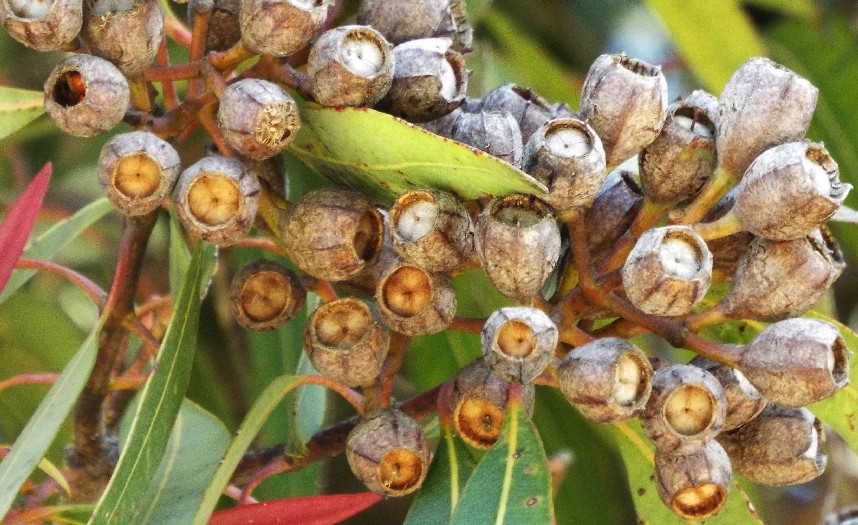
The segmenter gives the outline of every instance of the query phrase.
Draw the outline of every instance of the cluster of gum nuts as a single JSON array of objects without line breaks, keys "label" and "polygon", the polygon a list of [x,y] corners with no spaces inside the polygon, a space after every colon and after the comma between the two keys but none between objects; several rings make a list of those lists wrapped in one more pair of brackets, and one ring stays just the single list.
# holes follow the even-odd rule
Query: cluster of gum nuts
[{"label": "cluster of gum nuts", "polygon": [[[532,413],[536,378],[551,377],[572,405],[593,422],[614,423],[637,417],[656,448],[655,465],[659,494],[673,512],[690,519],[716,514],[726,501],[734,469],[752,481],[770,485],[800,484],[818,476],[825,467],[822,426],[805,406],[832,395],[847,382],[850,352],[833,324],[801,317],[844,270],[843,258],[824,226],[850,191],[823,145],[804,140],[818,90],[793,72],[764,58],[752,58],[736,71],[719,98],[699,90],[668,105],[666,82],[659,68],[623,55],[599,56],[586,76],[579,113],[514,85],[501,86],[477,100],[465,97],[468,75],[463,57],[473,44],[463,2],[455,0],[360,1],[356,24],[329,28],[329,0],[198,0],[188,12],[210,14],[205,41],[209,51],[241,48],[279,63],[302,95],[324,106],[372,106],[502,159],[544,184],[548,193],[460,202],[454,195],[431,188],[410,190],[384,211],[358,192],[340,188],[311,191],[276,211],[275,234],[299,274],[274,260],[260,260],[236,272],[230,295],[236,320],[251,330],[273,330],[294,316],[304,301],[306,279],[340,283],[356,295],[328,301],[311,313],[304,329],[304,349],[319,372],[351,388],[378,382],[394,332],[412,337],[447,330],[457,311],[451,276],[473,266],[481,266],[497,289],[519,305],[498,309],[485,322],[481,333],[483,356],[449,379],[442,405],[465,442],[486,450],[498,440],[512,385],[518,384],[525,411]],[[99,162],[99,178],[110,200],[129,217],[156,212],[167,198],[189,234],[225,247],[248,235],[263,197],[274,195],[287,202],[289,189],[276,156],[294,137],[300,125],[299,104],[277,82],[227,73],[217,112],[217,125],[232,154],[210,154],[184,169],[176,149],[137,118],[137,131],[119,134],[105,144]],[[1,0],[0,17],[11,36],[38,50],[78,48],[55,67],[45,84],[46,109],[63,131],[88,137],[112,129],[129,111],[129,83],[150,68],[163,34],[163,13],[155,1]],[[356,425],[345,448],[353,472],[371,489],[392,497],[418,490],[429,468],[430,450],[420,424],[395,408],[377,409]],[[613,304],[651,319],[679,320],[693,332],[719,321],[749,319],[771,323],[747,344],[696,357],[689,364],[656,365],[626,337],[602,336],[593,321],[623,316]],[[574,263],[596,267],[602,291],[614,301],[595,305],[577,286],[545,299],[539,294],[561,260],[563,239],[578,231],[588,261],[563,260],[561,270]],[[697,313],[712,281],[731,283],[718,303]],[[306,56],[305,65],[294,69],[286,57]],[[636,155],[637,170],[616,168]]]}]

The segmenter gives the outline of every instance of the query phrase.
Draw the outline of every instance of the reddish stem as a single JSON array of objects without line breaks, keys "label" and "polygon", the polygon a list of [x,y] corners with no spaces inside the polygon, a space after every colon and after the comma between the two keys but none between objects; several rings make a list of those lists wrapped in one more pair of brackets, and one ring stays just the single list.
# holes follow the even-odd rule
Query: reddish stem
[{"label": "reddish stem", "polygon": [[22,374],[0,381],[0,392],[12,386],[38,384],[53,384],[59,376],[59,374],[53,373],[34,373],[30,374]]},{"label": "reddish stem", "polygon": [[69,268],[54,262],[21,257],[16,263],[15,267],[21,269],[32,269],[51,273],[62,277],[77,286],[87,294],[100,309],[103,305],[107,297],[107,293],[103,289],[88,278]]}]

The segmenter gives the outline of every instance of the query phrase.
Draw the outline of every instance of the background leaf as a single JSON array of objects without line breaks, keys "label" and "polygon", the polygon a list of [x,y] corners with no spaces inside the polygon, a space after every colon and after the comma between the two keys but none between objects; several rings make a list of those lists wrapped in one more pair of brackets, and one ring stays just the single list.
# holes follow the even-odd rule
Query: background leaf
[{"label": "background leaf", "polygon": [[20,129],[44,113],[44,94],[39,91],[32,91],[0,86],[0,140]]},{"label": "background leaf", "polygon": [[0,226],[0,246],[4,247],[0,255],[0,290],[5,286],[15,265],[23,250],[41,208],[51,175],[51,164],[49,163],[44,166],[11,207]]},{"label": "background leaf", "polygon": [[334,525],[347,519],[373,505],[382,499],[380,495],[370,492],[363,493],[326,495],[283,499],[239,506],[214,513],[207,525],[231,525],[242,524],[271,525],[290,522],[305,525]]}]

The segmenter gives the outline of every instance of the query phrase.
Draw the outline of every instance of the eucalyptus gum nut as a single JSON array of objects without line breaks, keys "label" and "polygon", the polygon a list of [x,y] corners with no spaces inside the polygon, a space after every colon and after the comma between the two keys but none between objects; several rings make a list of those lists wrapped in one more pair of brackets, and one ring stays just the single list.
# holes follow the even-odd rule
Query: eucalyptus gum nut
[{"label": "eucalyptus gum nut", "polygon": [[451,130],[450,138],[481,150],[514,166],[518,166],[521,161],[523,147],[521,135],[518,124],[511,114],[507,112],[490,112],[483,110],[476,113],[461,112]]},{"label": "eucalyptus gum nut", "polygon": [[805,483],[814,479],[823,473],[828,459],[821,449],[825,439],[821,422],[806,408],[785,408],[770,403],[758,417],[735,430],[721,434],[717,439],[727,452],[735,471],[752,482],[770,486],[784,486]]},{"label": "eucalyptus gum nut", "polygon": [[849,363],[852,353],[846,345],[835,325],[821,320],[808,318],[794,318],[775,323],[762,330],[743,350],[738,367],[753,385],[768,399],[784,407],[798,407],[808,405],[829,397],[849,382]]},{"label": "eucalyptus gum nut", "polygon": [[430,272],[418,266],[406,263],[399,263],[392,266],[385,271],[378,284],[375,296],[378,307],[385,324],[393,330],[409,336],[433,334],[445,330],[451,323],[455,315],[457,300],[450,276],[446,274]]},{"label": "eucalyptus gum nut", "polygon": [[552,119],[564,118],[579,119],[580,121],[580,115],[576,112],[571,109],[568,105],[562,102],[557,102],[548,106],[550,110]]},{"label": "eucalyptus gum nut", "polygon": [[225,90],[221,99],[217,115],[218,126],[227,142],[241,154],[256,160],[267,159],[279,153],[293,140],[300,125],[300,119],[296,103],[292,97],[276,84],[260,79],[247,78],[229,85]]},{"label": "eucalyptus gum nut", "polygon": [[346,456],[350,467],[355,476],[371,490],[382,495],[396,497],[406,495],[419,489],[425,479],[430,461],[430,453],[428,443],[421,426],[413,419],[397,409],[387,409],[375,413],[358,423],[349,435],[346,444]]},{"label": "eucalyptus gum nut", "polygon": [[117,135],[112,138],[102,147],[99,159],[99,180],[109,200],[124,213],[132,216],[146,214],[160,207],[171,191],[179,175],[181,162],[178,153],[169,143],[149,132],[136,131]]},{"label": "eucalyptus gum nut", "polygon": [[331,281],[341,281],[356,276],[377,258],[382,246],[384,235],[384,222],[382,216],[362,194],[351,190],[326,188],[309,192],[296,201],[287,211],[280,224],[280,235],[290,258],[301,271],[316,278]]},{"label": "eucalyptus gum nut", "polygon": [[625,170],[614,170],[608,176],[597,193],[592,204],[586,212],[584,219],[587,231],[590,248],[594,260],[599,260],[603,258],[615,243],[629,228],[636,217],[642,205],[643,198],[641,189],[630,172]]},{"label": "eucalyptus gum nut", "polygon": [[641,350],[624,339],[616,338],[602,338],[576,348],[566,355],[557,368],[557,382],[565,398],[588,419],[601,423],[616,423],[630,419],[645,405],[651,392],[653,371],[648,359]]},{"label": "eucalyptus gum nut", "polygon": [[661,499],[674,513],[686,519],[703,519],[717,514],[726,503],[732,478],[732,471],[729,457],[721,445],[716,441],[710,441],[701,447],[686,454],[676,454],[657,451],[654,458],[658,492]]},{"label": "eucalyptus gum nut", "polygon": [[809,82],[792,71],[766,58],[756,57],[745,62],[730,78],[720,96],[716,126],[717,131],[716,142],[720,167],[737,177],[742,175],[754,159],[773,146],[787,142],[801,140],[808,129],[817,101],[818,89]]},{"label": "eucalyptus gum nut", "polygon": [[305,351],[316,369],[325,376],[350,387],[357,387],[371,384],[377,379],[389,350],[390,337],[383,325],[377,311],[368,304],[355,298],[348,297],[335,300],[322,305],[311,314],[305,325],[303,338]]},{"label": "eucalyptus gum nut", "polygon": [[111,129],[122,120],[128,108],[130,92],[126,79],[118,69],[109,61],[89,55],[71,55],[57,64],[44,84],[45,104],[46,111],[61,129],[68,134],[79,137],[90,137]]},{"label": "eucalyptus gum nut", "polygon": [[373,26],[395,44],[417,39],[436,37],[446,37],[452,40],[454,49],[460,52],[470,51],[473,39],[473,31],[468,21],[466,6],[464,0],[400,0],[393,2],[386,0],[362,0],[359,5],[357,15],[357,23]]},{"label": "eucalyptus gum nut", "polygon": [[239,17],[241,0],[188,0],[188,15],[191,28],[197,12],[210,11],[208,26],[206,31],[205,46],[205,51],[223,51],[233,46],[241,40],[241,33]]},{"label": "eucalyptus gum nut", "polygon": [[593,203],[597,193],[607,178],[605,155],[601,141],[592,128],[583,121],[574,119],[555,119],[549,121],[532,133],[530,140],[526,143],[522,160],[522,169],[545,185],[550,191],[542,198],[557,211],[577,215],[585,213]]},{"label": "eucalyptus gum nut", "polygon": [[230,305],[235,319],[243,327],[251,330],[262,331],[272,330],[281,326],[294,317],[303,304],[306,296],[306,292],[297,275],[282,264],[266,259],[259,259],[241,268],[234,276],[230,288]]},{"label": "eucalyptus gum nut", "polygon": [[421,128],[427,131],[442,137],[451,138],[453,130],[457,120],[463,112],[464,103],[463,105],[455,109],[451,112],[436,119],[420,124]]},{"label": "eucalyptus gum nut", "polygon": [[[456,431],[465,442],[476,448],[487,450],[500,438],[512,383],[497,374],[480,358],[461,369],[453,378],[449,398],[449,408]],[[535,389],[532,383],[521,385],[521,402],[527,416],[532,418],[535,402]]]},{"label": "eucalyptus gum nut", "polygon": [[851,507],[843,508],[837,511],[826,514],[825,518],[822,525],[858,525],[858,507],[853,506]]},{"label": "eucalyptus gum nut", "polygon": [[549,207],[535,196],[515,194],[492,200],[479,216],[475,226],[476,251],[490,280],[503,295],[522,301],[530,301],[531,297],[538,292],[553,270],[559,258],[561,241],[559,228]]},{"label": "eucalyptus gum nut", "polygon": [[403,258],[429,271],[436,272],[444,272],[449,271],[463,264],[469,260],[474,251],[473,228],[469,214],[453,195],[437,190],[418,190],[405,193],[399,197],[391,209],[388,218],[388,231],[391,232],[392,246]]},{"label": "eucalyptus gum nut", "polygon": [[241,159],[256,177],[267,185],[268,189],[278,196],[287,201],[289,200],[290,190],[289,179],[283,164],[283,159],[279,156],[275,156],[262,160],[256,160],[248,158]]},{"label": "eucalyptus gum nut", "polygon": [[733,212],[744,229],[758,236],[773,240],[788,240],[806,236],[823,224],[837,211],[851,189],[852,185],[840,182],[837,164],[822,145],[809,142],[792,142],[773,147],[756,158],[748,169],[739,186]]},{"label": "eucalyptus gum nut", "polygon": [[530,89],[510,84],[504,84],[492,90],[482,98],[482,110],[488,112],[509,112],[517,123],[521,132],[522,140],[525,144],[536,131],[553,117],[552,109],[547,101]]},{"label": "eucalyptus gum nut", "polygon": [[49,51],[62,49],[78,36],[83,22],[83,0],[53,0],[46,2],[39,0],[1,0],[0,5],[0,20],[10,36],[19,42],[38,51]]},{"label": "eucalyptus gum nut", "polygon": [[639,309],[649,314],[663,316],[674,316],[686,314],[702,300],[711,283],[712,257],[704,241],[690,228],[683,226],[668,226],[649,230],[640,237],[628,257],[622,269],[623,286],[628,299]]},{"label": "eucalyptus gum nut", "polygon": [[543,372],[550,362],[556,349],[559,337],[558,330],[553,321],[539,309],[528,307],[505,307],[497,310],[487,319],[481,332],[481,342],[485,363],[497,374],[508,380],[523,384],[530,383]]},{"label": "eucalyptus gum nut", "polygon": [[697,356],[688,363],[712,374],[720,382],[724,389],[727,401],[726,416],[721,432],[735,429],[758,416],[767,405],[767,401],[740,371],[701,356]]},{"label": "eucalyptus gum nut", "polygon": [[332,0],[241,0],[240,14],[239,12],[242,43],[249,50],[255,53],[280,57],[287,56],[299,51],[307,45],[327,18]]},{"label": "eucalyptus gum nut", "polygon": [[164,31],[164,15],[158,2],[153,0],[93,0],[85,11],[83,25],[81,34],[94,55],[102,57],[114,63],[119,70],[129,77],[142,74],[152,63],[162,39]]},{"label": "eucalyptus gum nut", "polygon": [[589,123],[601,138],[606,154],[607,165],[614,166],[635,155],[656,138],[662,125],[667,104],[667,84],[660,68],[622,54],[606,55],[599,56],[591,66],[584,83],[581,100],[581,118]]},{"label": "eucalyptus gum nut", "polygon": [[679,364],[657,369],[653,377],[652,392],[640,419],[643,428],[660,452],[686,453],[695,449],[714,438],[720,431],[725,421],[727,404],[725,392],[719,381],[709,372],[694,366]]},{"label": "eucalyptus gum nut", "polygon": [[228,246],[245,237],[254,223],[257,210],[260,190],[259,182],[246,165],[236,159],[219,156],[206,156],[182,172],[173,191],[173,206],[182,224],[188,232],[218,246]]},{"label": "eucalyptus gum nut", "polygon": [[[706,243],[713,257],[713,271],[717,270],[721,275],[731,279],[738,267],[739,262],[744,258],[756,236],[746,231],[742,231],[720,238],[707,240]],[[735,186],[714,206],[704,218],[704,222],[713,222],[728,213],[734,205],[739,186]]]}]

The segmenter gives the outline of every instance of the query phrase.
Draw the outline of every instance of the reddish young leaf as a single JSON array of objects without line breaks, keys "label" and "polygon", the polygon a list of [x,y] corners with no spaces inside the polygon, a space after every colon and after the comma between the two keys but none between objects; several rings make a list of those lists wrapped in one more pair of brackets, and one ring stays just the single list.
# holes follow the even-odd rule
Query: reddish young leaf
[{"label": "reddish young leaf", "polygon": [[215,512],[207,525],[242,525],[250,523],[258,525],[334,525],[366,509],[381,500],[381,496],[371,492],[353,494],[341,494],[291,498],[245,505]]},{"label": "reddish young leaf", "polygon": [[41,207],[51,174],[51,164],[47,163],[30,183],[21,195],[10,208],[9,212],[0,226],[0,291],[5,286],[17,261],[23,252],[26,242],[35,223],[36,218]]}]

